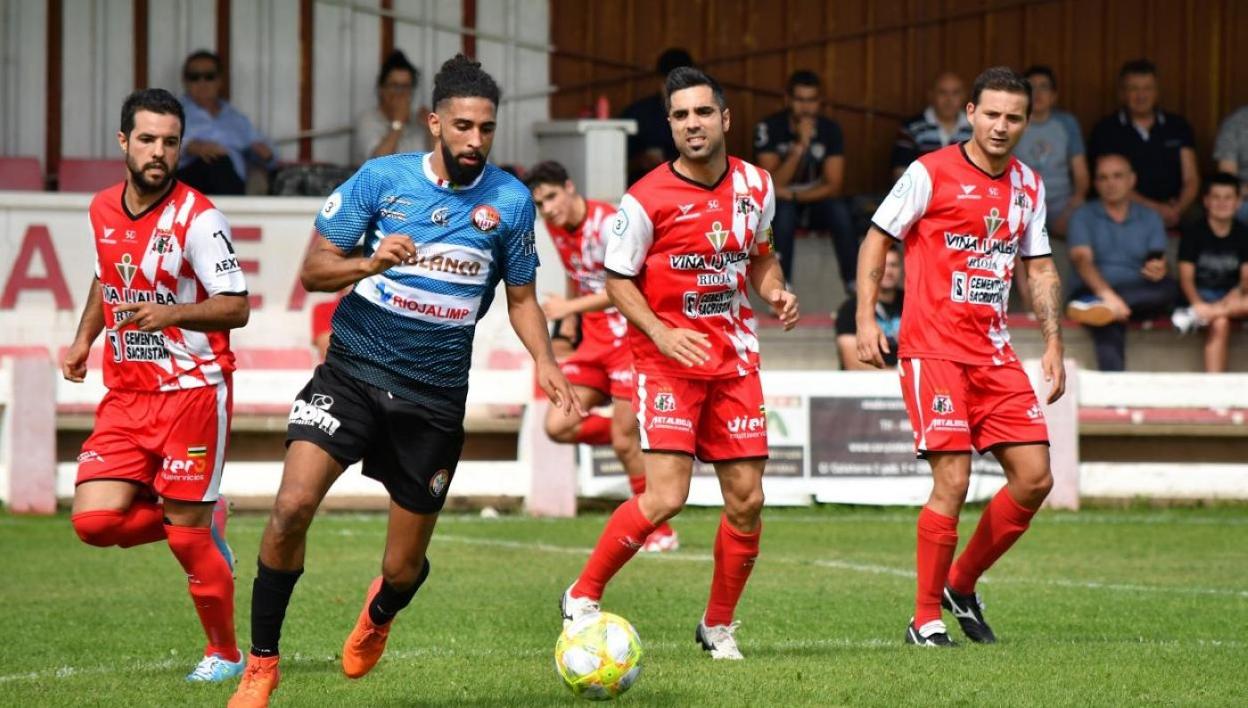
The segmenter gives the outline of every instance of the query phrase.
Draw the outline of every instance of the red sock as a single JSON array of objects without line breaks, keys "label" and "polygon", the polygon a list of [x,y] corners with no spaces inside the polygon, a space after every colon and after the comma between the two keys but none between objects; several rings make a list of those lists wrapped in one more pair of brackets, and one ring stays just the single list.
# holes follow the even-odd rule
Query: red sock
[{"label": "red sock", "polygon": [[579,431],[576,436],[576,442],[593,445],[611,445],[611,419],[603,416],[591,414],[581,421]]},{"label": "red sock", "polygon": [[640,511],[637,497],[631,497],[617,508],[609,519],[599,540],[571,593],[575,597],[585,597],[600,601],[607,582],[637,553],[645,539],[656,527]]},{"label": "red sock", "polygon": [[642,475],[633,476],[629,475],[628,480],[633,496],[637,496],[643,493],[646,488],[646,479],[643,473]]},{"label": "red sock", "polygon": [[212,540],[209,528],[165,525],[169,546],[188,576],[188,587],[207,638],[204,655],[217,654],[230,661],[237,661],[240,655],[237,647],[234,624],[234,579],[229,565]]},{"label": "red sock", "polygon": [[71,521],[80,539],[89,544],[103,547],[116,546],[126,548],[158,541],[166,537],[163,522],[163,508],[159,503],[148,500],[135,500],[126,511],[100,510],[81,512],[72,516]]},{"label": "red sock", "polygon": [[956,592],[966,594],[973,593],[977,581],[1017,540],[1027,529],[1036,511],[1021,506],[1010,496],[1006,488],[1002,488],[993,498],[985,508],[975,532],[949,573],[948,584]]},{"label": "red sock", "polygon": [[941,619],[941,598],[957,544],[957,519],[937,513],[925,506],[918,515],[917,552],[917,587],[914,625],[919,628],[929,621]]},{"label": "red sock", "polygon": [[723,516],[717,534],[713,550],[714,568],[710,594],[704,620],[706,626],[730,625],[733,619],[735,609],[753,568],[759,551],[761,527],[752,533],[745,533],[733,528]]}]

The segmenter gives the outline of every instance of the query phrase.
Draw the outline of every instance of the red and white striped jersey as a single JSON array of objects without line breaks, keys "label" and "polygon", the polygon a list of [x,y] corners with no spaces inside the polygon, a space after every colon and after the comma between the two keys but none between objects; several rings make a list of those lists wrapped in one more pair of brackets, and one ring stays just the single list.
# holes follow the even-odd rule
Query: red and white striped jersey
[{"label": "red and white striped jersey", "polygon": [[898,357],[941,359],[974,365],[1002,365],[1018,359],[1010,344],[1006,313],[1016,256],[1025,259],[1052,255],[1046,228],[1045,190],[1040,176],[1013,156],[1001,175],[989,175],[972,163],[960,143],[929,153],[911,164],[872,217],[875,227],[904,243],[905,297],[899,335]]},{"label": "red and white striped jersey", "polygon": [[730,156],[727,169],[716,185],[702,185],[677,174],[672,163],[662,164],[632,186],[623,198],[608,236],[605,265],[609,271],[632,278],[658,318],[668,327],[692,329],[704,333],[711,340],[710,361],[690,369],[663,355],[645,334],[633,328],[629,335],[638,371],[665,372],[678,377],[706,379],[746,375],[759,367],[759,351],[755,319],[746,291],[751,257],[772,253],[771,223],[776,209],[771,177],[764,169]]},{"label": "red and white striped jersey", "polygon": [[[607,232],[617,209],[609,203],[586,199],[586,216],[574,230],[570,231],[547,221],[546,225],[567,274],[578,284],[578,295],[584,296],[601,292],[605,289],[605,271],[604,264]],[[586,312],[581,315],[583,338],[615,346],[621,346],[628,329],[627,321],[616,308],[612,307],[604,311]]]},{"label": "red and white striped jersey", "polygon": [[124,182],[97,193],[90,204],[89,217],[96,248],[96,275],[101,286],[106,334],[104,381],[109,389],[160,391],[188,389],[221,383],[235,367],[228,331],[202,332],[173,327],[157,332],[138,332],[134,327],[118,326],[127,313],[115,313],[118,304],[153,301],[160,304],[184,304],[200,302],[218,294],[246,294],[246,283],[231,243],[229,224],[207,197],[177,181],[168,195],[140,214],[131,214],[124,203]]}]

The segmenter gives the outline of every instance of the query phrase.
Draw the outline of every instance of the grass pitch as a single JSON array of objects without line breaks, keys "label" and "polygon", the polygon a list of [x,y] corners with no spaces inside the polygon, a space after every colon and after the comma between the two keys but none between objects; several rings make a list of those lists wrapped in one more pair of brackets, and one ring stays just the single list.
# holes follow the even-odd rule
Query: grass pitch
[{"label": "grass pitch", "polygon": [[[1108,705],[1153,704],[1245,705],[1248,697],[1248,509],[1097,510],[1071,514],[1046,512],[979,587],[1001,644],[946,651],[917,649],[901,643],[913,598],[914,511],[834,508],[767,511],[761,556],[738,613],[745,663],[712,663],[692,641],[711,576],[710,550],[718,513],[691,509],[676,520],[683,550],[663,557],[640,556],[610,585],[603,607],[633,621],[645,646],[644,673],[623,704],[675,706],[964,704],[969,705]],[[568,520],[442,518],[430,554],[433,573],[411,607],[398,618],[385,658],[370,675],[356,682],[343,678],[336,658],[380,562],[385,518],[366,514],[318,517],[312,531],[306,571],[296,590],[283,635],[283,678],[274,706],[566,705],[578,704],[554,673],[552,653],[560,625],[556,600],[580,568],[605,519],[599,514]],[[235,687],[188,685],[182,679],[199,657],[202,639],[179,566],[162,543],[128,550],[90,548],[78,542],[66,517],[26,518],[0,515],[0,598],[7,638],[0,646],[0,706],[223,706]],[[263,517],[238,515],[231,521],[230,540],[239,557],[236,612],[240,637],[245,647],[254,561]],[[972,533],[979,510],[969,510],[960,529],[963,541]]]}]

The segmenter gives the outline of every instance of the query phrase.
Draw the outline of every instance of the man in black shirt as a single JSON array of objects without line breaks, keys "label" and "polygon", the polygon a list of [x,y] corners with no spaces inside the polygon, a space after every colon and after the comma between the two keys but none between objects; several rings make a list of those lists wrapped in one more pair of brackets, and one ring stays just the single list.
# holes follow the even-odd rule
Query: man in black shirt
[{"label": "man in black shirt", "polygon": [[[883,354],[885,366],[897,365],[897,337],[900,325],[904,297],[901,252],[895,247],[887,251],[884,270],[880,280],[875,315],[876,321],[889,343],[888,351]],[[856,317],[857,297],[849,297],[838,311],[835,324],[837,346],[843,370],[874,370],[873,366],[858,360],[856,335],[857,331]]]},{"label": "man in black shirt", "polygon": [[1119,74],[1119,93],[1123,105],[1118,111],[1104,118],[1093,127],[1088,146],[1088,163],[1094,165],[1101,154],[1119,154],[1127,157],[1137,177],[1137,184],[1132,199],[1157,211],[1168,229],[1178,226],[1182,214],[1197,198],[1199,180],[1192,128],[1182,116],[1159,109],[1156,67],[1148,60],[1135,60],[1125,63]]},{"label": "man in black shirt", "polygon": [[791,283],[794,278],[793,260],[795,232],[804,212],[808,214],[810,228],[831,230],[842,280],[850,293],[855,275],[858,241],[851,224],[848,207],[841,198],[844,176],[843,139],[841,129],[835,121],[820,115],[822,105],[820,80],[813,71],[798,70],[788,79],[786,90],[786,109],[767,117],[757,124],[755,131],[755,162],[772,174],[776,195],[776,212],[772,224],[776,248],[784,271]]},{"label": "man in black shirt", "polygon": [[676,68],[695,65],[691,56],[684,48],[669,48],[660,55],[655,67],[659,78],[659,91],[636,101],[625,108],[619,117],[635,120],[639,129],[627,138],[627,156],[628,160],[627,179],[629,186],[664,162],[676,159],[677,154],[670,127],[662,88],[668,74]]},{"label": "man in black shirt", "polygon": [[1206,372],[1222,372],[1226,370],[1228,346],[1232,320],[1248,316],[1248,228],[1234,219],[1239,200],[1240,182],[1236,176],[1226,173],[1217,173],[1206,185],[1203,200],[1206,216],[1184,227],[1178,256],[1180,285],[1191,306],[1175,312],[1172,319],[1176,327],[1186,332],[1195,326],[1208,326],[1204,355]]}]

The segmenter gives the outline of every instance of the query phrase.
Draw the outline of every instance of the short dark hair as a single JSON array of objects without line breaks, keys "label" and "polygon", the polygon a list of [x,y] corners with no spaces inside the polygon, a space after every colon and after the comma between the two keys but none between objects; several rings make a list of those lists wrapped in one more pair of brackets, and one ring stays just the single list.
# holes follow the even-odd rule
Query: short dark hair
[{"label": "short dark hair", "polygon": [[1053,90],[1057,90],[1058,84],[1055,75],[1051,67],[1044,65],[1032,65],[1023,72],[1023,78],[1030,79],[1034,76],[1042,76],[1048,79]]},{"label": "short dark hair", "polygon": [[397,71],[407,71],[412,74],[414,86],[419,84],[420,72],[408,59],[403,51],[396,49],[390,53],[382,64],[380,68],[377,80],[377,87],[383,86],[390,73]]},{"label": "short dark hair", "polygon": [[435,109],[444,101],[451,98],[484,98],[491,101],[497,108],[500,98],[500,89],[492,77],[481,68],[481,64],[460,53],[443,63],[434,78],[432,102]]},{"label": "short dark hair", "polygon": [[788,79],[786,85],[786,93],[791,96],[795,88],[799,86],[812,87],[816,89],[821,89],[821,82],[819,77],[814,71],[806,69],[801,69],[793,72]]},{"label": "short dark hair", "polygon": [[1236,175],[1225,172],[1217,172],[1210,177],[1205,184],[1202,196],[1208,196],[1213,188],[1217,186],[1228,186],[1234,189],[1235,193],[1238,195],[1241,188],[1241,181]]},{"label": "short dark hair", "polygon": [[527,187],[531,190],[542,184],[550,184],[562,187],[569,179],[568,172],[563,165],[555,161],[544,161],[536,164],[527,172],[523,181]]},{"label": "short dark hair", "polygon": [[216,53],[206,49],[201,49],[191,53],[185,58],[182,70],[183,77],[185,78],[190,66],[192,62],[199,60],[206,59],[212,61],[214,65],[214,70],[219,74],[222,70],[222,64],[220,56]]},{"label": "short dark hair", "polygon": [[1150,60],[1141,58],[1130,60],[1124,63],[1119,71],[1118,78],[1120,82],[1129,76],[1134,75],[1150,75],[1155,77],[1157,74],[1157,68]]},{"label": "short dark hair", "polygon": [[669,112],[671,108],[671,95],[678,91],[699,86],[706,86],[710,88],[717,104],[721,110],[726,108],[726,100],[721,85],[713,78],[695,67],[678,67],[667,75],[665,82],[665,107]]},{"label": "short dark hair", "polygon": [[124,135],[129,136],[135,125],[135,114],[142,110],[164,115],[173,115],[178,118],[180,126],[179,137],[184,133],[185,121],[184,111],[182,105],[174,95],[165,89],[155,88],[136,90],[128,95],[124,101],[121,112],[120,130]]},{"label": "short dark hair", "polygon": [[987,90],[1000,91],[1024,95],[1027,100],[1027,116],[1030,116],[1032,107],[1032,93],[1030,83],[1009,67],[997,66],[984,70],[976,79],[972,87],[971,104],[978,105],[983,91]]},{"label": "short dark hair", "polygon": [[677,47],[667,49],[660,54],[656,62],[656,73],[662,77],[666,77],[674,70],[681,67],[691,67],[695,65],[694,61],[691,55],[687,50]]}]

